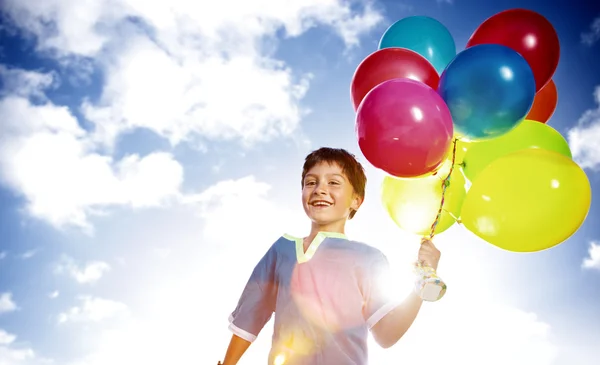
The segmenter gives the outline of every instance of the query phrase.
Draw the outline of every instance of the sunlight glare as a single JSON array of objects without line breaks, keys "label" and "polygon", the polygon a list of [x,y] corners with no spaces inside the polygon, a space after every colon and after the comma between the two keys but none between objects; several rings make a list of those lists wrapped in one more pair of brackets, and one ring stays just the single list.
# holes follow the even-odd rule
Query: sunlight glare
[{"label": "sunlight glare", "polygon": [[274,365],[284,365],[286,360],[285,355],[281,354],[280,354],[276,356],[274,360]]},{"label": "sunlight glare", "polygon": [[411,114],[412,114],[414,119],[419,122],[423,120],[423,112],[420,108],[416,107],[412,107],[411,110]]},{"label": "sunlight glare", "polygon": [[537,44],[537,40],[535,36],[536,35],[530,34],[524,38],[524,42],[527,48],[531,49],[535,47]]},{"label": "sunlight glare", "polygon": [[419,81],[420,83],[421,79],[416,75],[411,73],[407,75],[406,74],[406,78],[416,81]]},{"label": "sunlight glare", "polygon": [[506,66],[502,66],[500,69],[500,71],[502,78],[508,81],[512,80],[514,78],[514,74],[512,70],[508,67]]}]

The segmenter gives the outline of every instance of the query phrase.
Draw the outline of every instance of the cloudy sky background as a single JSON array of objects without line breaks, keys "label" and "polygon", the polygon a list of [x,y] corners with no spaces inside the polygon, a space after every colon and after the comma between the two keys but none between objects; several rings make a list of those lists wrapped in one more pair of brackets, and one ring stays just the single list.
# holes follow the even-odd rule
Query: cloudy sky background
[{"label": "cloudy sky background", "polygon": [[[419,238],[400,231],[384,213],[378,197],[383,173],[369,166],[357,146],[348,84],[359,62],[374,50],[388,25],[407,15],[430,15],[446,25],[454,37],[459,52],[479,23],[497,12],[519,6],[540,12],[554,24],[561,41],[561,60],[554,78],[559,94],[559,105],[549,124],[568,138],[575,158],[588,174],[594,194],[591,210],[583,227],[564,244],[539,254],[521,255],[498,250],[457,225],[434,240],[443,254],[439,271],[450,287],[442,301],[425,305],[415,324],[398,345],[386,351],[371,346],[372,364],[481,364],[591,365],[600,355],[600,208],[596,195],[600,186],[600,7],[581,0],[556,2],[499,0],[485,5],[473,0],[374,1],[368,0],[224,0],[219,2],[115,0],[5,0],[1,3],[0,58],[0,365],[213,364],[223,358],[230,336],[226,322],[254,265],[274,240],[283,233],[306,235],[310,226],[301,209],[299,179],[304,155],[321,146],[344,147],[357,154],[367,168],[369,182],[365,204],[346,230],[351,238],[370,243],[386,252],[398,275],[397,292],[407,294],[411,284],[409,266],[417,252]],[[264,364],[272,329],[269,323],[240,364]]]}]

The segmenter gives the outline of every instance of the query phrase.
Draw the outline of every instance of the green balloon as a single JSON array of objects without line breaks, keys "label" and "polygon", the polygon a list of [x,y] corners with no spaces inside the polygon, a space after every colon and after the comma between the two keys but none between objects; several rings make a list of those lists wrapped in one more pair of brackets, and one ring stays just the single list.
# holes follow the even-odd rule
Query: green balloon
[{"label": "green balloon", "polygon": [[461,147],[466,150],[463,160],[463,170],[466,176],[470,181],[474,181],[479,174],[492,162],[497,159],[511,153],[530,148],[537,148],[556,152],[572,159],[571,151],[567,142],[563,136],[557,131],[551,127],[543,123],[530,120],[523,120],[519,125],[507,133],[498,137],[486,140],[466,143],[461,141],[457,147]]}]

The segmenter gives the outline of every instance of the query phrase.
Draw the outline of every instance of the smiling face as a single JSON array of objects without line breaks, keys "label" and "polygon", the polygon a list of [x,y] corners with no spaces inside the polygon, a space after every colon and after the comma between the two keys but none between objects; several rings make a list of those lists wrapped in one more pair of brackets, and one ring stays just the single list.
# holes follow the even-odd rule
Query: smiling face
[{"label": "smiling face", "polygon": [[302,198],[304,210],[313,223],[313,227],[319,231],[338,232],[343,233],[345,223],[352,211],[358,210],[362,200],[354,191],[352,185],[340,166],[336,163],[320,162],[307,171],[303,181]]}]

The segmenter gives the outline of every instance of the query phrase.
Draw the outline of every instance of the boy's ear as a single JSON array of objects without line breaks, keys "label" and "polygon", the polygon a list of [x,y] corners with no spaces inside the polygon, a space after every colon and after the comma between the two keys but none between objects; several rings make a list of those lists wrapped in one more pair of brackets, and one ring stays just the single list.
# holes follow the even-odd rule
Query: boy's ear
[{"label": "boy's ear", "polygon": [[352,209],[356,211],[357,211],[362,204],[363,202],[363,198],[361,198],[358,194],[354,194],[353,200],[351,206]]}]

